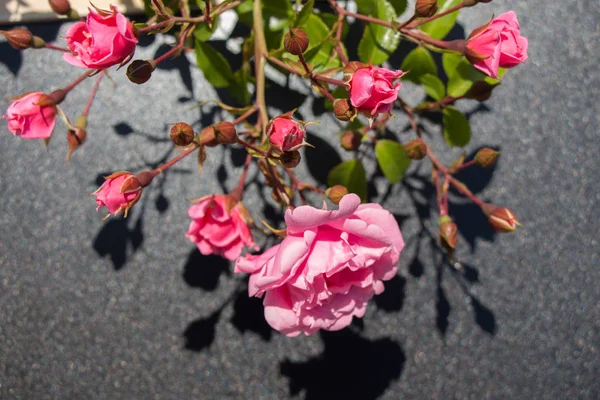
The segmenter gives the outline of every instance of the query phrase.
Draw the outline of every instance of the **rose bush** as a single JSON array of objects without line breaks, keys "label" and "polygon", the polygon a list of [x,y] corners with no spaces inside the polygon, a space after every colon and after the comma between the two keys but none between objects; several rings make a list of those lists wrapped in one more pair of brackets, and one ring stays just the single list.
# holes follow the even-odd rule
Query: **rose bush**
[{"label": "rose bush", "polygon": [[403,72],[399,70],[393,71],[384,68],[373,66],[366,66],[366,67],[358,69],[353,73],[349,82],[349,93],[351,104],[358,110],[370,116],[376,116],[377,114],[391,111],[393,107],[393,103],[397,100],[401,84],[393,82],[402,76]]},{"label": "rose bush", "polygon": [[295,336],[303,332],[308,335],[320,329],[339,330],[349,325],[354,317],[363,317],[367,304],[373,295],[384,291],[383,283],[396,275],[399,255],[405,245],[398,225],[393,215],[378,204],[360,204],[360,198],[354,194],[348,194],[341,199],[338,211],[329,211],[306,206],[286,210],[287,236],[282,243],[269,249],[261,255],[248,255],[236,261],[235,272],[251,274],[248,291],[250,296],[264,296],[265,318],[272,327],[289,336]]},{"label": "rose bush", "polygon": [[63,54],[64,60],[75,66],[100,69],[107,68],[120,63],[133,53],[138,40],[135,35],[131,22],[112,5],[110,11],[91,10],[85,22],[77,22],[67,31],[65,39],[71,52]]},{"label": "rose bush", "polygon": [[39,105],[41,99],[47,97],[43,92],[33,92],[22,96],[14,101],[8,108],[5,116],[1,117],[8,121],[8,129],[15,135],[27,139],[46,139],[51,136],[55,126],[56,118],[56,109],[54,105]]},{"label": "rose bush", "polygon": [[213,195],[199,199],[197,203],[191,206],[188,211],[188,215],[192,218],[186,237],[192,242],[197,244],[198,248],[202,254],[207,255],[214,254],[221,255],[230,260],[234,260],[240,256],[242,249],[246,247],[258,250],[248,226],[248,213],[244,205],[231,196],[225,195]]}]

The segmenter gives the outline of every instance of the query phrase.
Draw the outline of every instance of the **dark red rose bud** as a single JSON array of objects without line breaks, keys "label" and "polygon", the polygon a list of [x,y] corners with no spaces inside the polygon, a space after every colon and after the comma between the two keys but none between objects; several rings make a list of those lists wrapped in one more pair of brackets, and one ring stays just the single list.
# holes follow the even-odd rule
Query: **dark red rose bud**
[{"label": "dark red rose bud", "polygon": [[238,138],[235,127],[231,122],[221,121],[213,126],[215,134],[215,137],[218,143],[223,144],[231,144],[237,142]]},{"label": "dark red rose bud", "polygon": [[358,112],[355,107],[351,105],[348,99],[336,99],[334,102],[334,114],[336,118],[342,121],[348,121],[352,120],[356,117]]},{"label": "dark red rose bud", "polygon": [[7,40],[10,46],[18,50],[23,50],[29,48],[40,48],[45,46],[45,42],[41,38],[32,35],[32,34],[29,30],[22,28],[16,28],[9,31],[0,31],[0,32]]},{"label": "dark red rose bud", "polygon": [[341,200],[348,192],[347,188],[341,185],[336,185],[327,189],[325,193],[328,198],[335,204],[339,204]]},{"label": "dark red rose bud", "polygon": [[347,131],[342,134],[340,139],[340,143],[342,148],[343,148],[347,151],[357,151],[361,144],[362,138],[360,134],[354,131]]},{"label": "dark red rose bud", "polygon": [[170,131],[170,137],[173,142],[178,146],[186,146],[192,143],[194,139],[195,134],[191,126],[183,122],[179,122],[172,127]]},{"label": "dark red rose bud", "polygon": [[299,164],[301,160],[301,156],[299,152],[300,151],[295,150],[291,151],[283,152],[280,157],[280,161],[284,167],[289,168],[294,168]]},{"label": "dark red rose bud", "polygon": [[200,144],[204,146],[210,147],[214,147],[218,145],[219,144],[216,139],[216,137],[215,130],[213,126],[210,126],[203,129],[200,134]]},{"label": "dark red rose bud", "polygon": [[407,155],[410,159],[419,160],[423,159],[427,153],[427,147],[422,139],[418,138],[411,141],[405,145],[405,150]]},{"label": "dark red rose bud", "polygon": [[68,130],[67,135],[67,142],[69,147],[67,153],[66,160],[68,161],[73,152],[79,148],[85,142],[87,138],[87,133],[85,129],[79,128],[74,129],[76,130]]},{"label": "dark red rose bud", "polygon": [[432,16],[438,11],[438,7],[437,0],[418,0],[415,6],[415,16],[422,18],[427,18]]},{"label": "dark red rose bud", "polygon": [[490,148],[483,148],[476,153],[475,158],[475,163],[485,168],[491,167],[495,164],[500,153]]},{"label": "dark red rose bud", "polygon": [[458,228],[457,226],[448,215],[442,215],[439,220],[439,234],[440,242],[449,252],[456,247],[457,242],[458,238]]},{"label": "dark red rose bud", "polygon": [[126,74],[129,80],[134,83],[138,84],[142,84],[148,81],[151,77],[152,73],[156,67],[156,63],[152,60],[135,60],[128,66]]},{"label": "dark red rose bud", "polygon": [[309,40],[305,32],[301,29],[293,28],[285,35],[284,40],[284,46],[287,51],[292,54],[298,56],[304,53],[307,49],[309,44]]},{"label": "dark red rose bud", "polygon": [[56,14],[66,16],[71,16],[70,14],[72,10],[70,4],[68,0],[48,0],[48,2],[51,8]]}]

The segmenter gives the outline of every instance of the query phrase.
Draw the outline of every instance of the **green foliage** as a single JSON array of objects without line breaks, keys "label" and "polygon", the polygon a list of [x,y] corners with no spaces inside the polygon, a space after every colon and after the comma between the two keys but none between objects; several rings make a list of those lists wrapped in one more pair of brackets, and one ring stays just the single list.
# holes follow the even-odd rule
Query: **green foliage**
[{"label": "green foliage", "polygon": [[407,7],[407,0],[389,0],[389,1],[394,8],[395,11],[397,16],[399,16],[405,12]]},{"label": "green foliage", "polygon": [[466,117],[459,110],[452,106],[448,106],[443,111],[443,120],[444,130],[443,130],[445,139],[448,145],[452,147],[458,146],[459,147],[464,147],[469,143],[471,135],[471,131],[469,123]]},{"label": "green foliage", "polygon": [[402,77],[403,80],[407,80],[418,84],[422,75],[429,74],[436,76],[437,74],[437,67],[431,54],[430,51],[423,47],[417,47],[410,52],[405,58],[401,66],[401,70],[408,73]]},{"label": "green foliage", "polygon": [[[309,46],[304,56],[308,64],[314,67],[313,71],[318,72],[328,69],[342,66],[339,58],[333,56],[335,46],[332,42],[332,34],[331,30],[319,16],[315,14],[310,14],[302,28],[306,33],[309,40]],[[286,55],[286,58],[295,60],[296,56]]]},{"label": "green foliage", "polygon": [[[458,13],[458,11],[434,20],[421,26],[420,29],[435,39],[443,39],[451,30],[455,24]],[[463,2],[461,0],[438,0],[438,13],[443,12]]]},{"label": "green foliage", "polygon": [[[448,96],[459,97],[467,93],[472,86],[474,82],[483,80],[492,85],[497,85],[500,81],[497,79],[490,78],[473,67],[469,61],[462,55],[454,53],[445,53],[442,58],[443,67],[445,72],[448,77]],[[499,72],[499,78],[504,74],[505,70],[501,69]]]},{"label": "green foliage", "polygon": [[442,81],[435,75],[429,74],[425,74],[420,77],[420,83],[428,95],[435,100],[439,101],[445,97],[446,90],[444,85]]},{"label": "green foliage", "polygon": [[219,17],[214,18],[211,29],[207,23],[200,23],[195,26],[193,34],[196,39],[200,41],[207,41],[212,35],[218,27],[219,21]]},{"label": "green foliage", "polygon": [[263,12],[264,17],[268,20],[269,17],[274,17],[278,19],[287,20],[291,20],[294,16],[294,12],[292,6],[292,2],[288,0],[262,0]]},{"label": "green foliage", "polygon": [[311,14],[312,15],[314,4],[314,0],[310,0],[305,4],[304,4],[302,8],[299,13],[298,13],[294,19],[294,22],[293,27],[297,27],[295,28],[302,27],[307,21]]},{"label": "green foliage", "polygon": [[253,16],[252,18],[253,10],[253,0],[245,0],[237,7],[235,9],[238,15],[238,19],[247,26],[251,27],[253,23]]},{"label": "green foliage", "polygon": [[357,194],[364,203],[367,199],[367,184],[366,173],[360,161],[356,159],[343,162],[335,167],[329,172],[328,179],[328,186],[341,185],[345,186],[349,192]]},{"label": "green foliage", "polygon": [[404,146],[392,140],[382,139],[384,140],[378,140],[375,147],[375,154],[380,167],[387,179],[392,183],[397,183],[401,181],[406,171],[410,165],[411,159],[407,155]]},{"label": "green foliage", "polygon": [[[358,46],[358,53],[360,61],[364,63],[372,63],[376,65],[380,64],[387,60],[390,56],[397,48],[400,42],[400,35],[389,28],[377,24],[369,23],[366,27],[362,38]],[[373,1],[361,0],[356,2],[360,12],[385,21],[392,21],[396,19],[396,12],[393,6],[386,0],[377,0]]]}]

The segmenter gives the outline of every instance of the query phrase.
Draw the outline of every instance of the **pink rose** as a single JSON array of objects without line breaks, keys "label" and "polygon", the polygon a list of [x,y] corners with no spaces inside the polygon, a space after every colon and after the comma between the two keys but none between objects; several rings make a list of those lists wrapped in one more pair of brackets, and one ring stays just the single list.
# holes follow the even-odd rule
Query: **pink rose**
[{"label": "pink rose", "polygon": [[188,209],[188,214],[192,219],[186,237],[191,241],[197,244],[199,250],[203,255],[216,254],[221,255],[232,261],[239,257],[243,248],[247,247],[258,250],[248,226],[249,215],[245,206],[230,195],[210,195],[202,198]]},{"label": "pink rose", "polygon": [[65,53],[63,57],[66,61],[75,66],[89,68],[104,69],[120,63],[133,53],[138,40],[135,36],[131,22],[111,4],[111,11],[94,10],[90,9],[86,22],[77,22],[66,33],[66,41],[71,53]]},{"label": "pink rose", "polygon": [[235,272],[250,273],[249,296],[264,296],[265,318],[273,328],[289,336],[295,336],[303,332],[308,335],[320,329],[338,330],[350,325],[353,316],[363,317],[367,303],[374,294],[380,294],[384,289],[383,281],[393,278],[397,272],[397,264],[404,242],[395,217],[378,204],[361,204],[358,195],[348,194],[341,199],[338,211],[328,211],[306,206],[286,210],[287,237],[281,243],[269,249],[261,255],[248,255],[236,261]]},{"label": "pink rose", "polygon": [[394,101],[396,101],[401,84],[399,83],[393,84],[393,81],[401,77],[403,72],[399,70],[393,71],[383,68],[372,66],[368,66],[358,69],[354,72],[349,82],[350,87],[349,91],[351,104],[360,111],[371,116],[375,116],[380,113],[388,112],[392,110]]},{"label": "pink rose", "polygon": [[291,118],[286,116],[281,116],[273,119],[268,128],[268,132],[270,144],[284,151],[292,151],[297,149],[302,146],[304,140],[305,130],[303,126]]},{"label": "pink rose", "polygon": [[[97,212],[101,207],[106,207],[110,214],[117,215],[124,211],[126,217],[129,210],[139,199],[142,193],[142,188],[138,182],[128,179],[136,179],[135,175],[128,172],[117,172],[107,176],[105,181],[99,189],[93,193],[96,197],[96,201],[98,205]],[[127,186],[123,185],[127,182]]]},{"label": "pink rose", "polygon": [[42,97],[48,96],[41,92],[33,92],[22,96],[14,101],[8,108],[5,115],[1,118],[8,121],[8,128],[15,136],[19,136],[28,139],[45,139],[51,137],[56,121],[56,109],[54,105],[41,106],[38,104]]},{"label": "pink rose", "polygon": [[520,35],[520,28],[515,11],[511,11],[502,14],[493,20],[487,25],[473,31],[467,40],[467,49],[475,54],[466,54],[474,67],[493,78],[497,78],[499,68],[511,68],[523,62],[527,59],[528,40],[524,37]]}]

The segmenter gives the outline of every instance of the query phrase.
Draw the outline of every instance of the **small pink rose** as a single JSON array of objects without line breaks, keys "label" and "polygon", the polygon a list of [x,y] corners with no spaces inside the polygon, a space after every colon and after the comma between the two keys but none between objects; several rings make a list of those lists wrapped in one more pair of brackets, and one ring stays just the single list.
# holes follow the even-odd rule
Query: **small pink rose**
[{"label": "small pink rose", "polygon": [[342,197],[337,211],[329,211],[307,206],[302,206],[286,212],[287,236],[282,242],[259,255],[247,255],[237,260],[234,272],[251,274],[249,281],[249,296],[264,296],[265,318],[273,328],[289,336],[295,336],[303,332],[308,335],[320,329],[339,330],[349,325],[354,317],[363,317],[367,304],[374,294],[380,294],[384,289],[383,281],[393,278],[397,272],[397,263],[404,244],[398,224],[393,215],[377,204],[372,203],[360,205],[360,198],[353,193]]},{"label": "small pink rose", "polygon": [[351,104],[360,111],[370,116],[376,116],[377,114],[391,111],[394,101],[396,101],[401,84],[399,83],[394,84],[393,81],[401,77],[404,73],[399,70],[393,71],[383,68],[372,66],[368,66],[356,70],[353,74],[349,82],[350,87],[349,91]]},{"label": "small pink rose", "polygon": [[304,141],[305,131],[304,127],[297,121],[288,116],[281,116],[273,119],[268,129],[269,138],[271,145],[272,145],[283,151],[291,151],[296,150],[301,147]]},{"label": "small pink rose", "polygon": [[528,47],[528,39],[520,35],[520,28],[515,11],[510,11],[500,15],[488,24],[474,31],[469,37],[467,41],[467,49],[475,54],[467,55],[474,67],[493,78],[497,78],[499,68],[512,68],[524,62],[528,57],[527,51]]},{"label": "small pink rose", "polygon": [[8,121],[8,128],[15,136],[19,136],[26,139],[45,139],[51,137],[56,121],[56,110],[55,106],[51,105],[42,106],[38,105],[42,97],[47,97],[43,92],[34,92],[22,96],[13,102],[8,108],[5,115],[1,118]]},{"label": "small pink rose", "polygon": [[[129,210],[139,199],[142,193],[142,188],[139,184],[139,180],[134,186],[129,184],[133,182],[129,179],[137,179],[132,173],[126,172],[117,172],[107,176],[105,181],[99,189],[93,193],[96,197],[96,201],[98,205],[97,212],[101,207],[106,207],[110,214],[117,215],[124,211],[126,217]],[[127,186],[123,186],[127,181]]]},{"label": "small pink rose", "polygon": [[133,53],[138,42],[131,23],[123,14],[117,12],[117,8],[111,5],[111,11],[99,11],[90,9],[86,22],[77,22],[66,33],[66,41],[71,53],[65,53],[63,57],[66,61],[75,66],[89,68],[104,69],[120,63]]},{"label": "small pink rose", "polygon": [[249,214],[243,203],[228,195],[205,196],[189,208],[188,214],[192,219],[186,236],[191,242],[196,243],[201,253],[205,255],[218,254],[232,261],[239,257],[243,248],[246,247],[258,250],[248,226]]}]

